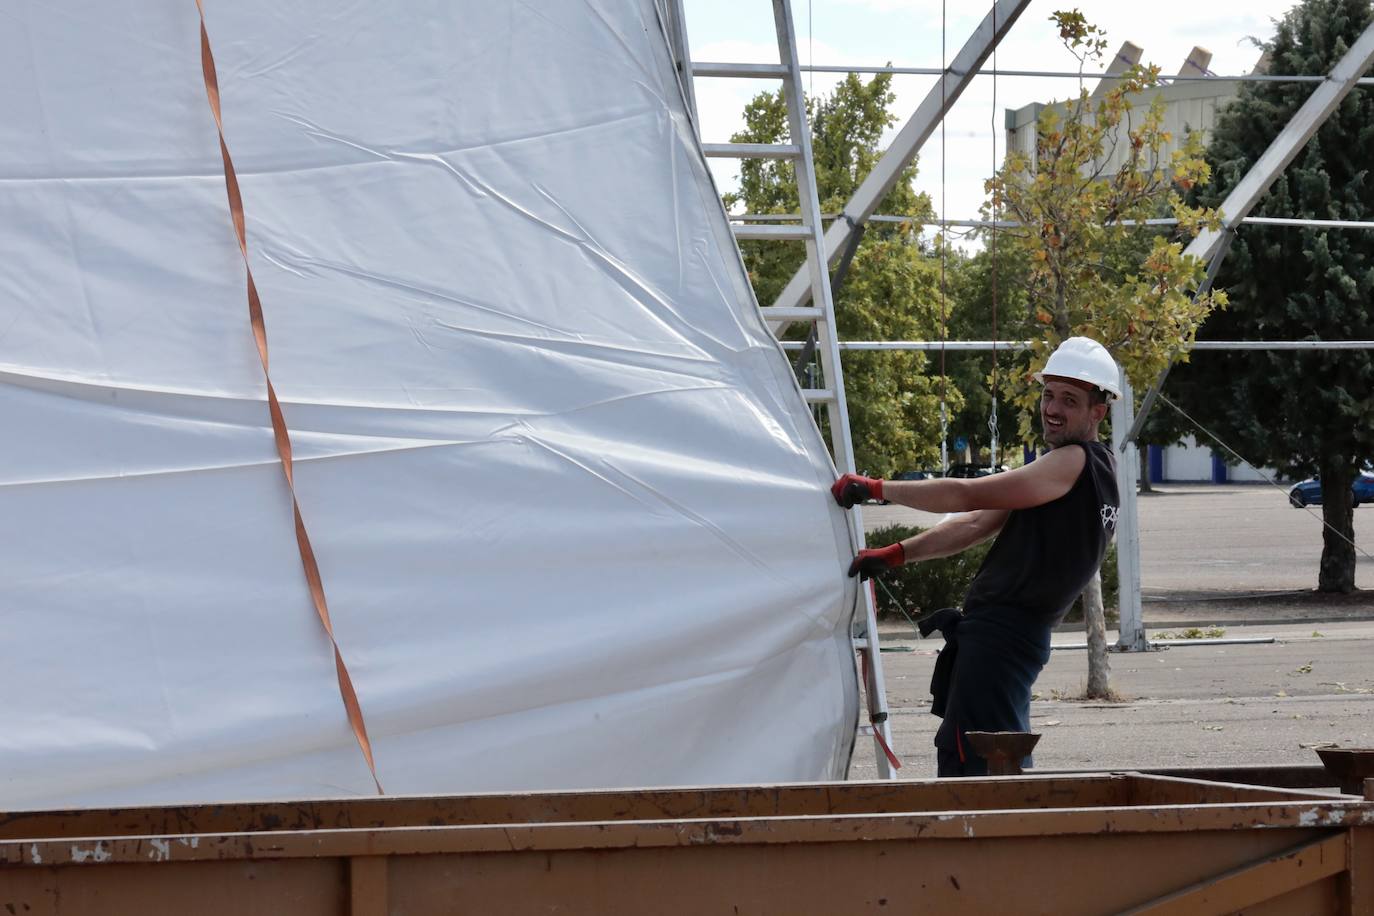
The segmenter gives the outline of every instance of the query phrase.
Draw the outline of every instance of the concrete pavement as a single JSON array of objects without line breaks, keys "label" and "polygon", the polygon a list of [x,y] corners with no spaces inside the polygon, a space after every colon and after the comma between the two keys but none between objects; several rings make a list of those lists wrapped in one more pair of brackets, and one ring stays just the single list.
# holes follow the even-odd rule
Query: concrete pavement
[{"label": "concrete pavement", "polygon": [[[1309,624],[1225,628],[1225,638],[1277,637],[1272,644],[1182,646],[1145,653],[1112,654],[1113,686],[1123,697],[1120,703],[1074,701],[1086,679],[1086,652],[1059,648],[1037,683],[1032,709],[1032,729],[1044,735],[1035,756],[1042,768],[1141,767],[1259,764],[1316,764],[1312,745],[1330,743],[1352,747],[1374,747],[1374,622],[1357,621],[1313,626]],[[932,739],[939,720],[929,714],[929,680],[940,639],[921,640],[886,625],[883,632],[884,658],[896,752],[905,762],[902,778],[934,776]],[[850,778],[876,778],[871,739],[859,739]],[[1055,635],[1056,646],[1082,642],[1082,635],[1065,631]]]}]

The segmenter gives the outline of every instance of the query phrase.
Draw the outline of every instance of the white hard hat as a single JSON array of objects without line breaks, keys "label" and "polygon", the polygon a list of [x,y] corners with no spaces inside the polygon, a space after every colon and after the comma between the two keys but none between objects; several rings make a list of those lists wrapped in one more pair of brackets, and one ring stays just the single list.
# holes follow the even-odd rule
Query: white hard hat
[{"label": "white hard hat", "polygon": [[1083,381],[1103,390],[1113,397],[1121,398],[1119,368],[1105,347],[1090,338],[1078,336],[1065,339],[1049,358],[1043,370],[1034,373],[1035,380],[1043,383],[1046,376],[1054,376]]}]

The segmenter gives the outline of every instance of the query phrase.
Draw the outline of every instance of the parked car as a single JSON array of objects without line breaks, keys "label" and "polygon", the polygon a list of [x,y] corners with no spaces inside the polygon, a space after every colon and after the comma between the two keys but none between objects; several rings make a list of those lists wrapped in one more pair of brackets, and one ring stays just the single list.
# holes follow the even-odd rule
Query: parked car
[{"label": "parked car", "polygon": [[892,479],[897,480],[920,480],[938,478],[943,476],[941,471],[937,469],[924,469],[900,472]]},{"label": "parked car", "polygon": [[947,476],[953,478],[974,478],[988,476],[994,473],[1006,472],[1007,468],[1002,465],[994,466],[982,464],[960,463],[950,466]]},{"label": "parked car", "polygon": [[[1290,504],[1298,509],[1307,506],[1318,506],[1322,504],[1321,486],[1319,474],[1292,486],[1288,494]],[[1374,502],[1374,473],[1362,472],[1353,480],[1351,498],[1352,506],[1358,506],[1362,503]]]}]

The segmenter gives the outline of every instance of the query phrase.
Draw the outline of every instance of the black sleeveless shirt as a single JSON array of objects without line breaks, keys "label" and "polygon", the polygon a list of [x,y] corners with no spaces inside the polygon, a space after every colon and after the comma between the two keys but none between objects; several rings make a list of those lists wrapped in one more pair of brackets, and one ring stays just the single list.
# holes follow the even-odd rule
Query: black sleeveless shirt
[{"label": "black sleeveless shirt", "polygon": [[1109,446],[1095,441],[1062,445],[1061,448],[1082,447],[1087,455],[1082,472],[1069,492],[1054,501],[1033,508],[1012,511],[971,584],[964,603],[964,614],[975,617],[982,610],[1021,611],[1029,618],[1022,622],[1054,626],[1060,621],[1099,568],[1115,530],[1119,501],[1114,454]]}]

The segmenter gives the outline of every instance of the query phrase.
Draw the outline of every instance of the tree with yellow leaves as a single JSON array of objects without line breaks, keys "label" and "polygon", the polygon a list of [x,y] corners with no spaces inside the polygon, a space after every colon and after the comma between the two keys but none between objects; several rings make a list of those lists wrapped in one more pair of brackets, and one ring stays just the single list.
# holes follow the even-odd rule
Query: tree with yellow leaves
[{"label": "tree with yellow leaves", "polygon": [[[1165,154],[1173,138],[1164,128],[1164,105],[1158,94],[1146,105],[1146,94],[1160,85],[1159,67],[1136,67],[1124,71],[1106,91],[1092,96],[1082,87],[1075,101],[1043,109],[1038,122],[1034,160],[1020,151],[1009,153],[1001,170],[987,184],[990,214],[1016,224],[999,232],[999,241],[1022,263],[1032,347],[1020,355],[1018,370],[1001,375],[1002,394],[1017,408],[1019,436],[1031,444],[1038,419],[1039,386],[1031,380],[1062,340],[1079,334],[1106,345],[1137,390],[1145,390],[1183,345],[1191,342],[1207,314],[1226,303],[1224,292],[1194,296],[1207,265],[1183,254],[1184,240],[1220,222],[1218,212],[1187,205],[1182,195],[1209,180],[1200,134],[1189,134],[1173,152]],[[1096,575],[1083,596],[1090,653],[1086,695],[1095,698],[1111,696],[1100,578]],[[1107,44],[1104,33],[1076,10],[1052,14],[1065,47],[1078,59],[1080,75],[1089,61],[1100,61]],[[1178,220],[1174,232],[1156,232],[1140,223],[1167,214]]]}]

